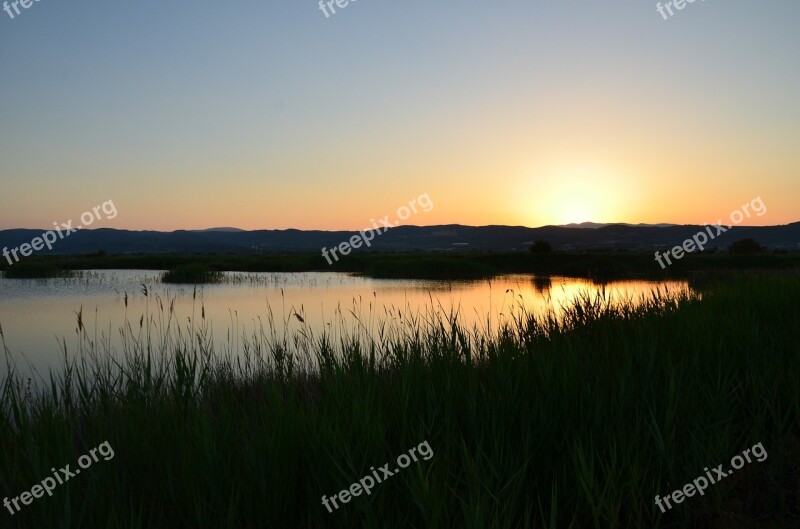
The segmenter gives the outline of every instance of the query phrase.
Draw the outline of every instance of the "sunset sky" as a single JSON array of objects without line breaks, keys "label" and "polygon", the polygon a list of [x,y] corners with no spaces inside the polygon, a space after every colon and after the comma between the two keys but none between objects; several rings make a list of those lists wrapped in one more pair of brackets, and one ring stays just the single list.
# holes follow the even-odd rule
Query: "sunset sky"
[{"label": "sunset sky", "polygon": [[47,228],[111,199],[119,211],[115,219],[93,227],[166,230],[234,226],[246,229],[359,229],[427,192],[436,207],[409,219],[407,224],[538,225],[578,222],[711,223],[760,195],[769,214],[744,222],[755,226],[800,221],[800,1],[711,0],[693,3],[664,21],[652,0],[590,1],[567,0],[486,2],[357,0],[327,19],[315,1],[225,2],[118,2],[42,0],[12,19],[0,10],[0,228]]}]

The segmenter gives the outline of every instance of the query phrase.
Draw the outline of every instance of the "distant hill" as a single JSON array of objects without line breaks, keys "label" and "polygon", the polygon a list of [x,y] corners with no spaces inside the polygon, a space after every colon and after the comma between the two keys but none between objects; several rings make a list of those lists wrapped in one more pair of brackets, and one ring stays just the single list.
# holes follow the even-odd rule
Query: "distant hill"
[{"label": "distant hill", "polygon": [[193,232],[242,232],[247,231],[242,229],[233,227],[214,227],[216,228],[211,228],[200,230],[190,230]]},{"label": "distant hill", "polygon": [[[555,250],[589,251],[594,250],[653,250],[677,245],[705,228],[695,225],[638,226],[619,224],[611,224],[594,228],[549,226],[534,228],[516,226],[482,226],[444,225],[423,227],[407,226],[392,228],[384,234],[376,235],[369,250],[391,252],[424,251],[526,251],[535,240],[547,240]],[[281,252],[318,252],[323,247],[330,248],[350,239],[356,232],[346,231],[263,230],[247,231],[230,228],[215,228],[210,230],[161,232],[106,229],[82,230],[56,242],[52,250],[38,253],[57,254],[93,253],[101,250],[111,254],[144,253],[258,253]],[[737,239],[752,238],[770,249],[800,250],[800,222],[787,225],[763,227],[734,227],[710,242],[707,247],[725,248]],[[15,229],[0,231],[0,248],[16,248],[41,234],[41,230]]]},{"label": "distant hill", "polygon": [[573,223],[565,225],[560,225],[560,227],[575,228],[580,228],[595,229],[605,227],[612,225],[617,225],[633,227],[666,227],[677,226],[674,224],[663,223],[659,224],[647,224],[641,223],[637,224],[621,223],[617,224],[609,223],[604,223],[584,222],[579,224]]}]

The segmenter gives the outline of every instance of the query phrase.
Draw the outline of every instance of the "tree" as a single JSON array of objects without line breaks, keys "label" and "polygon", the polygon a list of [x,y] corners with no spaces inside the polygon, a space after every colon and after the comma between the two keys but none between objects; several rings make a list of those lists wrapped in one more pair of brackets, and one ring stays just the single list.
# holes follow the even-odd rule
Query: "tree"
[{"label": "tree", "polygon": [[746,254],[760,253],[765,251],[765,248],[760,245],[755,239],[750,238],[737,241],[728,246],[731,253]]},{"label": "tree", "polygon": [[552,252],[552,247],[550,243],[546,241],[542,240],[537,240],[530,248],[531,253],[547,253]]}]

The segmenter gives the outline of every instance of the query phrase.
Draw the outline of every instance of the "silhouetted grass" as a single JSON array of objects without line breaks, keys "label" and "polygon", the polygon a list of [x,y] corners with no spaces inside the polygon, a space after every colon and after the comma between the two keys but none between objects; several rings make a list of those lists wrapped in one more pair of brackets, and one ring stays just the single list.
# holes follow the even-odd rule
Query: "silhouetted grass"
[{"label": "silhouetted grass", "polygon": [[52,262],[37,260],[23,260],[7,268],[4,273],[6,278],[13,279],[57,278],[70,276],[70,272],[59,267],[56,263]]},{"label": "silhouetted grass", "polygon": [[169,270],[162,275],[162,283],[185,284],[205,284],[220,283],[222,276],[221,272],[209,270],[208,266],[198,263],[193,263],[185,265],[181,265]]},{"label": "silhouetted grass", "polygon": [[[688,277],[699,271],[770,270],[800,269],[800,253],[736,255],[723,252],[711,254],[689,254],[663,271],[656,262],[652,253],[628,252],[558,252],[535,254],[528,252],[506,253],[378,253],[360,252],[345,256],[329,265],[321,255],[300,253],[280,254],[177,255],[173,254],[130,255],[38,256],[29,257],[27,262],[41,262],[53,267],[66,270],[120,269],[168,270],[190,265],[202,265],[210,270],[252,272],[290,272],[329,271],[348,272],[383,278],[446,279],[480,279],[496,275],[521,273],[602,279],[646,278],[651,279]],[[0,269],[9,269],[8,265],[0,259]]]},{"label": "silhouetted grass", "polygon": [[397,279],[434,279],[449,280],[489,278],[498,274],[496,269],[484,263],[468,259],[454,259],[448,256],[426,255],[405,255],[401,254],[380,259],[376,259],[364,270],[363,274],[374,278]]},{"label": "silhouetted grass", "polygon": [[[699,296],[655,294],[640,305],[615,304],[602,297],[580,299],[562,316],[536,317],[516,309],[498,332],[463,328],[454,313],[391,314],[383,326],[343,325],[344,337],[316,336],[298,318],[268,323],[253,336],[240,337],[241,358],[214,351],[206,320],[180,322],[154,299],[143,322],[137,316],[122,329],[125,345],[120,361],[79,324],[79,343],[64,371],[36,388],[14,375],[3,382],[0,404],[0,483],[3,495],[16,496],[64,465],[108,439],[117,456],[96,465],[14,516],[1,512],[3,526],[105,528],[318,528],[322,527],[423,528],[787,528],[799,525],[800,405],[798,326],[800,315],[800,277],[752,277],[717,283]],[[770,456],[764,463],[753,463],[662,515],[653,501],[761,441]],[[436,455],[429,461],[420,461],[329,515],[320,502],[426,439]],[[297,331],[282,339],[281,328]]]}]

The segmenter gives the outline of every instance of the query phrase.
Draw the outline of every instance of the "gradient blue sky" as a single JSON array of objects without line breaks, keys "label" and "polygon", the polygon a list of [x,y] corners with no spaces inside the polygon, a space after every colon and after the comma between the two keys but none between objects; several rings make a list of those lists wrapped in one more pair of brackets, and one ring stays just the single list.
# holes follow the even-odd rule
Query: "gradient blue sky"
[{"label": "gradient blue sky", "polygon": [[0,229],[50,227],[112,198],[120,214],[98,227],[171,230],[212,227],[358,229],[426,192],[436,207],[407,221],[419,225],[447,223],[537,225],[586,221],[699,223],[713,221],[760,195],[769,213],[745,224],[781,224],[799,220],[800,188],[800,1],[696,1],[665,22],[650,0],[587,1],[572,0],[483,2],[358,0],[327,20],[314,1],[246,2],[106,2],[42,0],[12,20],[0,10]]}]

